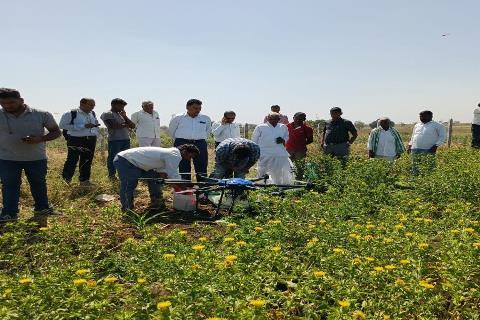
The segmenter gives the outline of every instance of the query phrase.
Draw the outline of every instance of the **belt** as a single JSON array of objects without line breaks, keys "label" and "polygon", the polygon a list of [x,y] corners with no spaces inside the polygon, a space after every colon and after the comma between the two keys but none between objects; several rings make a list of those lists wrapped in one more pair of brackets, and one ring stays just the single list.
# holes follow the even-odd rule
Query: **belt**
[{"label": "belt", "polygon": [[73,136],[71,135],[68,137],[73,138],[79,139],[90,140],[97,139],[97,136]]}]

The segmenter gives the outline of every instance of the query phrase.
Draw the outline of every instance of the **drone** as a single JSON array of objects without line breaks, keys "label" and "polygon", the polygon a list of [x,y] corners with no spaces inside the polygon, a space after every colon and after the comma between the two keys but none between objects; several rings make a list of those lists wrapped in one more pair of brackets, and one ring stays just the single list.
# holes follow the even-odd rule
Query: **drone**
[{"label": "drone", "polygon": [[184,186],[188,189],[176,192],[179,194],[194,194],[196,199],[195,206],[195,212],[199,211],[198,207],[200,202],[208,202],[216,208],[214,218],[220,216],[220,211],[224,210],[229,214],[233,213],[234,206],[241,201],[249,205],[247,196],[248,192],[258,190],[269,188],[275,188],[271,195],[284,195],[286,190],[303,189],[312,189],[316,187],[313,183],[301,181],[296,181],[292,184],[271,184],[267,183],[270,176],[266,175],[262,177],[254,179],[236,178],[232,178],[220,179],[208,177],[201,177],[201,181],[194,182],[190,180],[176,179],[150,178],[145,178],[141,180],[155,180],[157,184]]}]

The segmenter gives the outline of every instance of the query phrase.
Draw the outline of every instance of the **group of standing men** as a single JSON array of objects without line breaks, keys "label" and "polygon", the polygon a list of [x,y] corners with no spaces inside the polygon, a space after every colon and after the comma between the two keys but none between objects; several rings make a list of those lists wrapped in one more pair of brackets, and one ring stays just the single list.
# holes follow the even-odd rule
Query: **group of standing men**
[{"label": "group of standing men", "polygon": [[[172,148],[160,148],[160,119],[151,101],[142,102],[142,109],[128,117],[125,111],[126,101],[116,98],[111,101],[111,109],[100,116],[108,131],[108,176],[113,180],[120,179],[120,196],[123,210],[132,209],[134,192],[140,178],[174,178],[190,179],[192,159],[198,180],[207,175],[208,158],[207,141],[210,134],[214,135],[216,151],[215,167],[210,176],[216,178],[243,177],[258,160],[257,177],[268,175],[274,184],[290,184],[293,180],[293,162],[306,158],[307,145],[313,142],[313,129],[305,124],[306,116],[302,111],[295,114],[291,123],[281,112],[279,105],[274,105],[262,124],[256,126],[251,140],[240,138],[240,125],[235,122],[235,111],[226,111],[221,121],[213,123],[208,116],[201,114],[202,102],[196,99],[189,100],[186,104],[186,112],[175,116],[171,119],[168,130],[174,141]],[[2,184],[3,206],[0,216],[0,220],[17,219],[22,170],[26,175],[35,202],[34,209],[36,213],[51,214],[56,213],[48,202],[46,181],[47,161],[45,142],[58,138],[62,133],[67,141],[68,152],[62,174],[63,179],[70,184],[78,164],[81,185],[90,185],[91,170],[100,124],[94,111],[95,99],[81,98],[79,107],[63,113],[59,127],[50,113],[29,107],[17,90],[2,88],[0,94],[0,176]],[[432,120],[433,114],[429,111],[422,111],[420,115],[420,122],[415,125],[411,139],[406,150],[398,132],[392,127],[389,118],[379,119],[378,127],[371,132],[367,143],[370,158],[381,158],[392,161],[406,151],[414,155],[435,154],[437,147],[445,142],[445,127]],[[345,161],[349,153],[350,145],[356,140],[358,133],[352,122],[342,118],[342,109],[333,107],[330,111],[331,119],[319,130],[321,134],[321,145],[325,153]],[[152,207],[159,207],[163,205],[160,187],[152,180],[148,181]],[[130,130],[135,130],[140,147],[130,149]]]}]

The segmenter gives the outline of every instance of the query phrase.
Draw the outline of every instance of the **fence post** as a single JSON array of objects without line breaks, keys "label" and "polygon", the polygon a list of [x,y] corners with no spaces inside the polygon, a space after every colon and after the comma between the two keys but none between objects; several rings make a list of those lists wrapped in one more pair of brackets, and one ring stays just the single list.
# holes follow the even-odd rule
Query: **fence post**
[{"label": "fence post", "polygon": [[448,141],[447,145],[449,149],[451,146],[452,139],[453,125],[453,119],[451,119],[449,120],[448,131]]},{"label": "fence post", "polygon": [[100,142],[100,154],[102,163],[104,164],[106,163],[105,152],[105,135],[103,130],[100,130],[100,136],[99,134]]},{"label": "fence post", "polygon": [[244,128],[244,138],[247,139],[248,139],[248,123],[245,123]]}]

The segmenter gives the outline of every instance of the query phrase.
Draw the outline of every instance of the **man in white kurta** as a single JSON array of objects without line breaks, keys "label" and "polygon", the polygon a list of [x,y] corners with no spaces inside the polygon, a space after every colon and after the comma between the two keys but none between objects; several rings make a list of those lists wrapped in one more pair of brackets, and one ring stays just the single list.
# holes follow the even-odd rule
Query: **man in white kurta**
[{"label": "man in white kurta", "polygon": [[160,123],[159,114],[154,109],[154,103],[150,101],[143,101],[142,104],[142,110],[139,111],[132,114],[131,119],[134,124],[138,142],[140,147],[144,147],[151,146],[160,147]]},{"label": "man in white kurta", "polygon": [[252,141],[259,145],[260,149],[260,158],[258,162],[257,173],[257,177],[262,177],[266,174],[268,174],[272,183],[277,184],[291,184],[293,181],[293,166],[285,147],[285,144],[288,139],[288,131],[287,126],[279,123],[280,119],[280,114],[272,112],[268,116],[268,122],[257,126],[253,132]]}]

